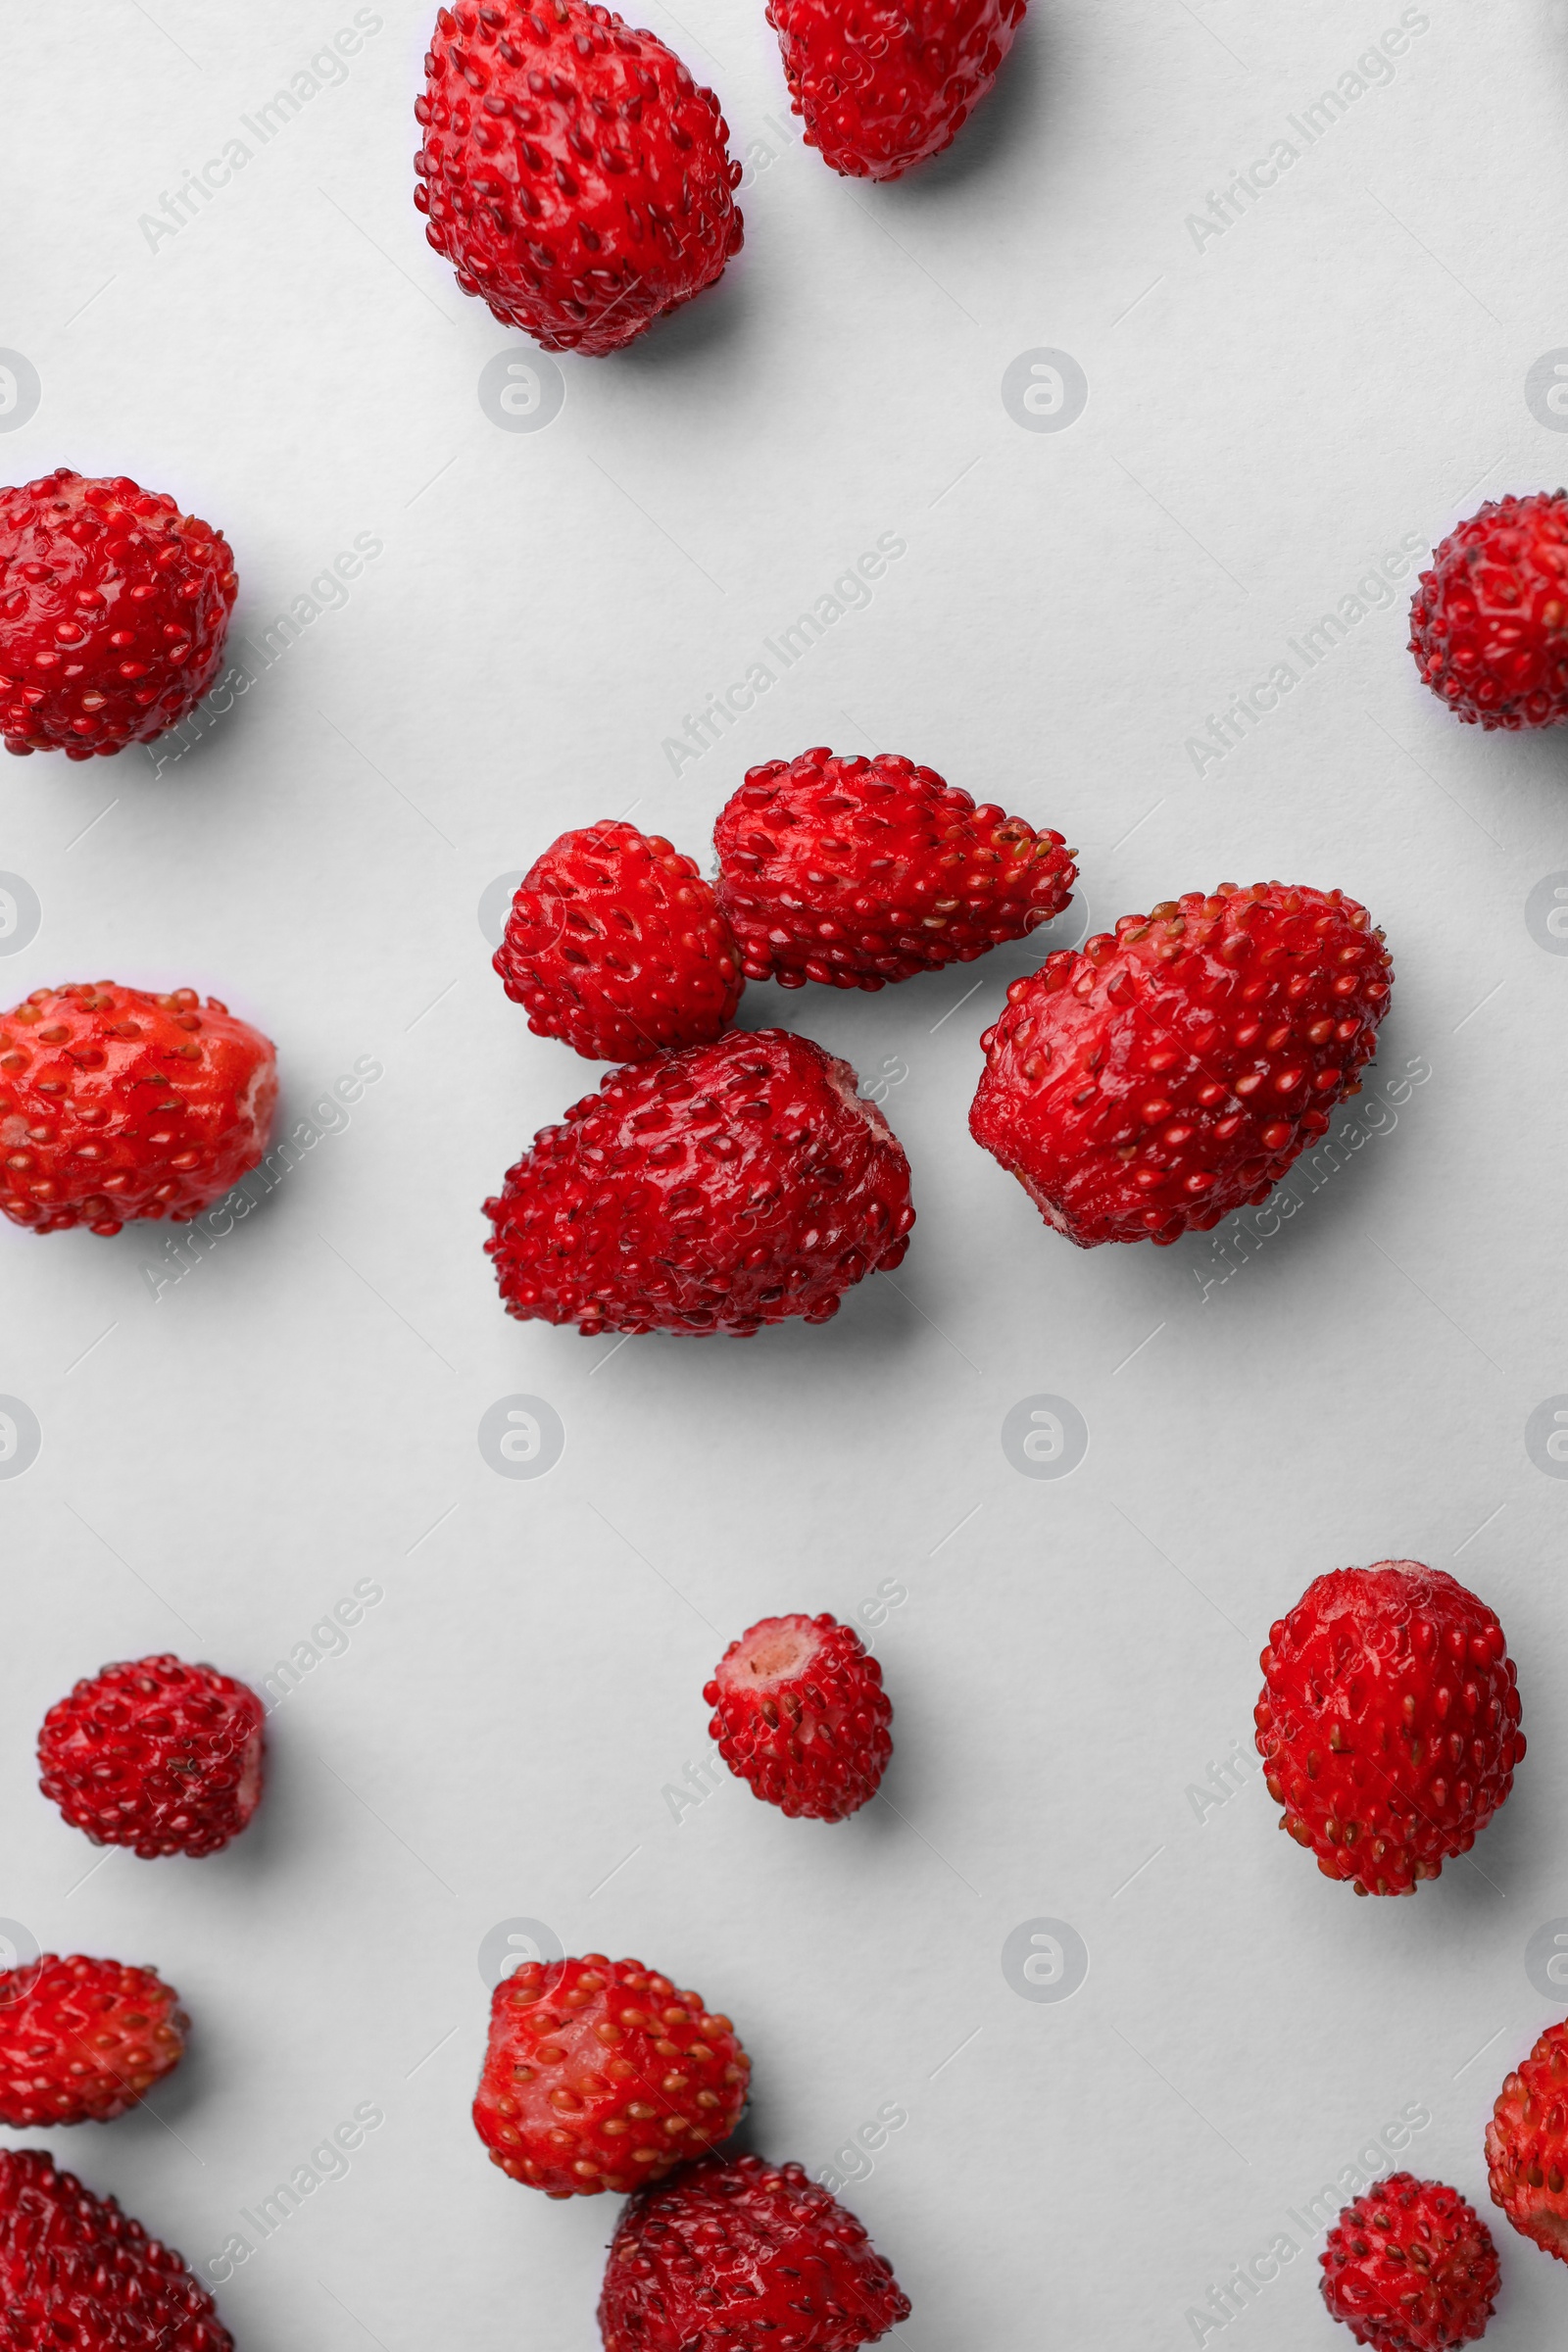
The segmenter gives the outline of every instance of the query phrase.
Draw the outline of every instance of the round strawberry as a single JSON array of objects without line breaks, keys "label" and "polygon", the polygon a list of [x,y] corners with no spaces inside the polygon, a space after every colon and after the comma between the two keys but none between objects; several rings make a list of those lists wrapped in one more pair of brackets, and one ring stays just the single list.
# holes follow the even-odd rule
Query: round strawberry
[{"label": "round strawberry", "polygon": [[1410,648],[1424,680],[1461,720],[1491,729],[1540,728],[1568,720],[1568,490],[1490,501],[1441,542],[1412,601]]},{"label": "round strawberry", "polygon": [[190,1665],[167,1653],[103,1668],[49,1710],[39,1736],[40,1788],[70,1822],[98,1843],[129,1846],[146,1859],[179,1852],[195,1858],[218,1852],[247,1826],[262,1796],[264,1708],[253,1690],[204,1664]]},{"label": "round strawberry", "polygon": [[230,549],[220,532],[180,511],[172,496],[144,491],[127,477],[85,478],[64,467],[21,487],[0,489],[0,731],[13,754],[62,748],[72,760],[117,753],[127,744],[153,739],[187,715],[218,676],[237,584]]},{"label": "round strawberry", "polygon": [[1544,2031],[1526,2059],[1504,2082],[1485,2135],[1491,2195],[1514,2229],[1558,2260],[1568,2262],[1568,2019]]},{"label": "round strawberry", "polygon": [[913,1220],[906,1156],[876,1105],[858,1096],[856,1072],[808,1039],[762,1029],[612,1071],[508,1171],[502,1194],[483,1204],[495,1230],[487,1242],[504,1302],[514,1317],[575,1324],[587,1337],[610,1331],[752,1332],[789,1316],[821,1323],[836,1312],[843,1293],[869,1273],[901,1263]]},{"label": "round strawberry", "polygon": [[888,181],[946,149],[992,83],[1025,15],[1025,0],[908,0],[876,9],[844,5],[844,0],[768,0],[767,20],[778,31],[793,111],[805,118],[805,140],[839,173]]},{"label": "round strawberry", "polygon": [[134,2105],[180,2061],[189,2025],[174,1990],[150,1970],[77,1955],[66,1959],[48,1953],[32,1963],[0,1974],[0,2122],[13,2129],[112,2121]]},{"label": "round strawberry", "polygon": [[798,988],[808,980],[865,991],[976,956],[1050,920],[1067,906],[1077,869],[1059,832],[1043,832],[950,786],[935,771],[894,755],[841,758],[818,746],[789,762],[773,761],[751,770],[716,821],[714,837],[720,864],[719,901],[742,946],[747,977]]},{"label": "round strawberry", "polygon": [[1081,1247],[1148,1239],[1163,1245],[1211,1226],[1242,1203],[1261,1203],[1302,1149],[1327,1131],[1331,1109],[1356,1091],[1389,1000],[1393,964],[1364,908],[1341,893],[1265,883],[1243,891],[1228,883],[1118,919],[1115,932],[1051,955],[1037,973],[1011,983],[1004,1015],[980,1040],[988,1057],[969,1116],[973,1137],[1019,1180],[1049,1224]]},{"label": "round strawberry", "polygon": [[497,0],[496,6],[461,1],[437,12],[416,117],[424,131],[415,202],[427,217],[427,241],[453,262],[462,290],[481,297],[501,323],[521,328],[545,348],[600,356],[619,349],[716,279],[743,242],[742,219],[731,197],[742,168],[730,160],[719,102],[652,32],[631,30],[612,11],[578,0]]},{"label": "round strawberry", "polygon": [[692,860],[627,823],[608,821],[561,836],[534,863],[514,899],[502,946],[492,960],[510,998],[526,1007],[534,1033],[561,1038],[586,1058],[623,1062],[645,1061],[664,1050],[712,1042],[731,1024],[743,988],[739,950],[711,890]]},{"label": "round strawberry", "polygon": [[1353,1883],[1359,1894],[1409,1894],[1420,1880],[1437,1878],[1445,1860],[1465,1852],[1510,1792],[1515,1766],[1525,1753],[1515,1671],[1496,1615],[1447,1574],[1411,1561],[1383,1561],[1371,1567],[1335,1570],[1316,1579],[1288,1616],[1273,1624],[1261,1661],[1265,1683],[1253,1716],[1269,1792],[1285,1809],[1281,1827],[1314,1853],[1325,1876]]},{"label": "round strawberry", "polygon": [[217,1001],[186,988],[160,995],[105,981],[38,990],[0,1018],[0,1212],[40,1234],[87,1224],[97,1234],[113,1235],[133,1218],[188,1221],[224,1196],[263,1156],[278,1094],[272,1044]]},{"label": "round strawberry", "polygon": [[881,1668],[852,1629],[825,1615],[793,1615],[763,1619],[728,1647],[703,1696],[715,1710],[709,1731],[730,1770],[749,1783],[758,1797],[780,1807],[786,1815],[836,1822],[847,1818],[874,1796],[892,1752],[891,1704],[883,1690]]},{"label": "round strawberry", "polygon": [[558,2198],[635,2189],[729,2137],[745,2108],[750,2063],[725,2016],[709,2014],[701,1997],[630,1959],[613,1962],[598,1953],[547,1963],[528,1963],[501,1981],[493,1994],[488,2048],[473,2110],[474,2126],[496,2164],[510,2177]]},{"label": "round strawberry", "polygon": [[233,2352],[233,2339],[218,2319],[213,2299],[176,2252],[150,2238],[141,2224],[125,2216],[113,2196],[100,2199],[68,2173],[59,2172],[45,2151],[0,2149],[0,2343],[9,2352]]},{"label": "round strawberry", "polygon": [[1469,2202],[1452,2187],[1398,2172],[1343,2209],[1320,2256],[1322,2296],[1331,2317],[1348,2326],[1356,2343],[1381,2352],[1448,2352],[1481,2339],[1494,2313],[1500,2271],[1492,2235]]},{"label": "round strawberry", "polygon": [[666,2185],[641,2193],[625,2207],[612,2243],[598,2313],[605,2352],[848,2352],[878,2339],[909,2316],[910,2304],[860,2224],[795,2162],[773,2167],[753,2154],[730,2161],[712,2157],[682,2172]]}]

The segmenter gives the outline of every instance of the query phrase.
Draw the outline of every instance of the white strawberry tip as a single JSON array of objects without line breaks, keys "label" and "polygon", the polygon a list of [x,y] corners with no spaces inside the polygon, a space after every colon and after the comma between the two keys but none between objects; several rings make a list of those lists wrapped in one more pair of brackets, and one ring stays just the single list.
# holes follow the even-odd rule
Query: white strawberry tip
[{"label": "white strawberry tip", "polygon": [[733,1690],[760,1691],[800,1680],[822,1647],[820,1633],[808,1618],[784,1618],[763,1621],[742,1640],[732,1656],[718,1668],[719,1683]]}]

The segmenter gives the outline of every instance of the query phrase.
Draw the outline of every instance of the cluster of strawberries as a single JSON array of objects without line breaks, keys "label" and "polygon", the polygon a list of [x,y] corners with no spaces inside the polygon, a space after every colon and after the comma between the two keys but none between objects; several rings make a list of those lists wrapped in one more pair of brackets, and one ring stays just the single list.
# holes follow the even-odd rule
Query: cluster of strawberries
[{"label": "cluster of strawberries", "polygon": [[[794,2342],[798,2352],[855,2352],[908,2315],[909,2304],[858,2223],[798,2166],[710,2153],[732,2134],[746,2105],[750,2063],[727,2019],[637,1962],[592,1955],[521,1969],[498,1984],[473,2122],[499,2167],[551,2196],[636,2191],[615,2231],[599,2311],[607,2352],[683,2352],[705,2340],[736,2347]],[[143,1858],[213,1855],[246,1828],[263,1794],[264,1708],[252,1690],[214,1669],[163,1654],[104,1668],[48,1711],[38,1741],[42,1790],[95,1842],[130,1848]],[[208,2291],[177,2256],[38,2151],[0,2151],[0,2341],[32,2352],[233,2352]],[[874,1795],[891,1753],[891,1710],[878,1666],[849,1627],[797,1615],[763,1620],[728,1647],[703,1696],[715,1709],[709,1730],[731,1769],[789,1816],[842,1821]],[[180,2062],[190,2025],[175,1991],[151,1969],[50,1952],[0,1973],[0,2123],[13,2130],[110,2122],[133,2107]]]}]

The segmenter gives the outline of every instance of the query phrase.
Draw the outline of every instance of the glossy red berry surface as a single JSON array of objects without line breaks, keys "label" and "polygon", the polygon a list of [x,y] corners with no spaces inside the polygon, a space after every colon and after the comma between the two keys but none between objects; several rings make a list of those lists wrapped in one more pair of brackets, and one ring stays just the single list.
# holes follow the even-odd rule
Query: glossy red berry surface
[{"label": "glossy red berry surface", "polygon": [[182,2057],[188,2023],[175,1992],[151,1970],[79,1955],[63,1958],[48,1953],[34,1962],[0,1973],[0,2122],[13,2129],[112,2121],[138,2102]]},{"label": "glossy red berry surface", "polygon": [[220,1199],[263,1157],[277,1099],[275,1054],[270,1042],[213,999],[186,988],[160,995],[107,981],[38,990],[0,1018],[0,1212],[39,1234],[84,1225],[110,1236],[134,1219],[187,1221]]},{"label": "glossy red berry surface", "polygon": [[994,80],[1025,15],[1024,0],[768,0],[767,21],[777,29],[794,112],[804,117],[805,139],[841,174],[890,181],[947,148]]},{"label": "glossy red berry surface", "polygon": [[501,1981],[493,1993],[489,2040],[472,2120],[493,2160],[509,2177],[555,2197],[629,2191],[662,2177],[730,2136],[746,2104],[750,2063],[727,2017],[709,2013],[699,1993],[677,1990],[670,1980],[632,1961],[593,1955],[525,1965]]},{"label": "glossy red berry surface", "polygon": [[1559,2261],[1568,2262],[1568,2020],[1548,2028],[1538,2039],[1527,2058],[1504,2082],[1485,2135],[1491,2196],[1515,2230]]},{"label": "glossy red berry surface", "polygon": [[650,32],[632,30],[611,10],[573,0],[502,0],[484,7],[464,1],[438,11],[416,116],[424,131],[415,202],[426,214],[428,242],[453,263],[461,289],[483,299],[501,323],[519,327],[547,349],[601,356],[619,349],[716,279],[742,242],[742,220],[731,195],[742,170],[728,155],[726,125],[712,92],[696,84],[682,62]]},{"label": "glossy red berry surface", "polygon": [[1459,719],[1494,730],[1551,726],[1568,719],[1568,491],[1491,500],[1440,543],[1412,600],[1410,648],[1423,679]]},{"label": "glossy red berry surface", "polygon": [[172,496],[144,491],[126,477],[85,478],[64,468],[20,487],[0,489],[0,730],[10,751],[23,754],[58,748],[76,760],[155,738],[191,711],[217,678],[237,585],[231,551],[220,532],[180,511]]},{"label": "glossy red berry surface", "polygon": [[1011,983],[1004,1015],[980,1040],[987,1058],[970,1113],[971,1134],[1023,1185],[1049,1224],[1081,1247],[1148,1239],[1163,1245],[1211,1226],[1241,1204],[1262,1202],[1301,1151],[1326,1132],[1333,1107],[1356,1091],[1389,1000],[1393,964],[1364,908],[1341,893],[1272,883],[1191,894],[1118,920],[1115,931],[1052,955],[1034,975]]},{"label": "glossy red berry surface", "polygon": [[779,1807],[786,1815],[834,1822],[847,1818],[873,1797],[892,1753],[891,1705],[882,1687],[881,1668],[853,1630],[826,1614],[782,1616],[761,1620],[729,1646],[703,1694],[714,1711],[709,1730],[730,1769],[749,1783],[757,1796]]},{"label": "glossy red berry surface", "polygon": [[794,759],[754,767],[721,812],[713,832],[720,864],[719,901],[742,946],[747,977],[798,988],[808,980],[866,991],[978,956],[1050,920],[1068,905],[1076,867],[1059,832],[1040,832],[994,805],[979,807],[933,771],[895,755],[842,758],[819,746]]},{"label": "glossy red berry surface", "polygon": [[1283,1829],[1315,1854],[1320,1870],[1367,1894],[1406,1894],[1469,1846],[1510,1792],[1515,1766],[1526,1753],[1515,1669],[1495,1613],[1447,1574],[1411,1561],[1387,1561],[1321,1575],[1272,1631],[1261,1660],[1265,1683],[1255,1710],[1256,1740],[1270,1794],[1284,1807]]},{"label": "glossy red berry surface", "polygon": [[716,1042],[612,1072],[508,1171],[502,1194],[483,1204],[495,1230],[488,1243],[504,1303],[514,1317],[576,1324],[583,1333],[662,1331],[749,1333],[791,1316],[821,1323],[836,1312],[843,1294],[869,1272],[901,1263],[913,1220],[906,1156],[876,1105],[858,1097],[856,1072],[806,1038],[767,1030],[730,1033]]},{"label": "glossy red berry surface", "polygon": [[502,946],[492,960],[509,997],[525,1007],[534,1032],[562,1039],[586,1058],[623,1062],[645,1061],[663,1051],[713,1041],[732,1021],[743,988],[739,949],[710,887],[690,858],[624,822],[607,822],[561,836],[533,865],[514,899]]},{"label": "glossy red berry surface", "polygon": [[261,1798],[265,1710],[253,1690],[204,1664],[191,1665],[166,1653],[106,1667],[49,1709],[39,1736],[40,1787],[69,1822],[99,1843],[129,1846],[146,1858],[181,1853],[195,1858],[218,1852],[247,1826]]},{"label": "glossy red berry surface", "polygon": [[598,2313],[605,2352],[853,2352],[909,2317],[910,2305],[859,2222],[795,2163],[776,2166],[748,2154],[730,2162],[712,2157],[627,2204],[612,2240]]},{"label": "glossy red berry surface", "polygon": [[1348,2327],[1356,2343],[1380,2352],[1448,2352],[1481,2339],[1494,2313],[1500,2270],[1492,2234],[1468,2201],[1454,2188],[1399,2172],[1379,2182],[1343,2210],[1320,2256],[1322,2297],[1331,2317]]},{"label": "glossy red berry surface", "polygon": [[0,2149],[0,2343],[7,2352],[233,2352],[233,2338],[218,2319],[213,2299],[173,2250],[149,2237],[141,2224],[125,2216],[114,2198],[98,2198],[41,2151]]}]

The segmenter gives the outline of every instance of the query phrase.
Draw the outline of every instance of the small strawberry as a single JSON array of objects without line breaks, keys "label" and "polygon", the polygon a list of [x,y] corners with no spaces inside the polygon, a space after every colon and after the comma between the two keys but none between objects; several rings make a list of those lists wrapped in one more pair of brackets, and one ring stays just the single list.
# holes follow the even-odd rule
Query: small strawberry
[{"label": "small strawberry", "polygon": [[909,2317],[910,2304],[860,2224],[795,2162],[773,2167],[752,2154],[729,2161],[711,2157],[685,2170],[665,2185],[639,2193],[622,2212],[610,2251],[598,2314],[605,2352],[856,2352]]},{"label": "small strawberry", "polygon": [[1025,15],[1025,0],[901,0],[876,7],[851,5],[848,0],[768,0],[767,21],[778,31],[793,109],[805,119],[805,140],[839,173],[888,181],[946,149],[994,80]]},{"label": "small strawberry", "polygon": [[1064,910],[1077,870],[1059,832],[1043,832],[948,785],[935,771],[894,755],[842,758],[819,746],[787,762],[773,761],[752,769],[716,820],[714,838],[720,864],[719,901],[744,951],[746,977],[798,988],[808,980],[865,991],[977,956],[1001,942],[1018,938]]},{"label": "small strawberry", "polygon": [[174,1990],[150,1970],[77,1955],[66,1959],[48,1953],[32,1963],[0,1974],[0,2122],[13,2130],[114,2120],[133,2106],[181,2060],[189,2024]]},{"label": "small strawberry", "polygon": [[715,1710],[709,1731],[732,1772],[748,1782],[758,1797],[780,1807],[786,1815],[837,1823],[873,1798],[892,1753],[891,1705],[882,1688],[881,1668],[853,1630],[824,1613],[813,1619],[801,1614],[763,1619],[729,1646],[702,1695]]},{"label": "small strawberry", "polygon": [[59,2172],[45,2151],[0,2149],[0,2342],[8,2352],[233,2352],[233,2339],[218,2319],[213,2299],[176,2252],[150,2238],[140,2223],[126,2217],[113,2197],[99,2199],[69,2173]]},{"label": "small strawberry", "polygon": [[657,1330],[747,1334],[790,1316],[820,1323],[836,1312],[843,1293],[871,1272],[900,1264],[913,1220],[906,1156],[875,1104],[858,1096],[856,1072],[813,1043],[778,1030],[760,1030],[663,1055],[652,1063],[613,1070],[507,1172],[502,1195],[483,1203],[495,1230],[486,1244],[510,1314],[576,1325],[584,1335]]},{"label": "small strawberry", "polygon": [[144,491],[126,477],[85,478],[64,467],[20,487],[0,489],[0,731],[13,754],[61,749],[77,760],[151,740],[183,718],[205,695],[219,673],[237,584],[230,548],[220,533],[179,510],[172,497]]},{"label": "small strawberry", "polygon": [[217,1001],[186,988],[159,995],[107,981],[39,989],[0,1018],[0,1213],[41,1234],[83,1225],[110,1236],[133,1219],[188,1221],[224,1195],[263,1156],[278,1093],[272,1044]]},{"label": "small strawberry", "polygon": [[1461,720],[1491,729],[1533,729],[1568,721],[1568,490],[1489,501],[1441,542],[1412,601],[1410,646],[1423,679]]},{"label": "small strawberry", "polygon": [[1003,1017],[980,1039],[988,1059],[970,1111],[970,1132],[1024,1187],[1049,1224],[1081,1247],[1148,1239],[1163,1245],[1213,1226],[1242,1203],[1261,1203],[1303,1148],[1327,1131],[1331,1109],[1356,1091],[1389,1000],[1392,962],[1364,908],[1340,893],[1271,883],[1188,896],[1119,919],[1115,931],[1049,956],[1039,971],[1010,985]]},{"label": "small strawberry", "polygon": [[514,898],[502,946],[492,960],[510,998],[526,1007],[534,1033],[563,1039],[585,1058],[622,1062],[646,1061],[664,1050],[712,1042],[731,1024],[743,988],[739,950],[712,892],[692,860],[627,823],[611,821],[562,835],[536,861]]},{"label": "small strawberry", "polygon": [[190,1665],[167,1653],[103,1668],[49,1710],[38,1739],[42,1792],[96,1843],[131,1846],[145,1859],[179,1853],[198,1858],[220,1850],[249,1824],[262,1792],[265,1710],[253,1690],[204,1664]]},{"label": "small strawberry", "polygon": [[1384,1561],[1365,1569],[1342,1569],[1317,1577],[1289,1615],[1273,1625],[1261,1661],[1265,1681],[1254,1714],[1269,1792],[1285,1809],[1281,1827],[1313,1851],[1325,1876],[1353,1883],[1359,1894],[1409,1894],[1420,1880],[1437,1878],[1445,1860],[1465,1852],[1510,1792],[1515,1766],[1525,1753],[1515,1669],[1494,1612],[1445,1572],[1412,1561]]},{"label": "small strawberry", "polygon": [[501,1981],[493,1994],[488,2049],[472,2113],[476,2130],[504,2173],[556,2198],[633,2190],[728,2138],[745,2108],[750,2063],[725,2016],[709,2014],[701,1997],[630,1959],[612,1962],[598,1954],[525,1965]]},{"label": "small strawberry", "polygon": [[1348,2326],[1356,2343],[1381,2352],[1447,2352],[1482,2339],[1494,2309],[1500,2271],[1492,2234],[1468,2201],[1454,2188],[1398,2173],[1382,2180],[1343,2210],[1320,2256],[1322,2296],[1331,2317]]},{"label": "small strawberry", "polygon": [[618,350],[715,280],[742,244],[742,219],[731,198],[742,170],[728,155],[728,132],[717,100],[652,32],[632,30],[610,9],[576,0],[460,0],[438,11],[416,115],[424,131],[416,196],[431,246],[453,262],[461,289],[485,300],[498,321],[520,328],[548,350],[602,355]]},{"label": "small strawberry", "polygon": [[1568,2019],[1544,2031],[1520,2068],[1507,2076],[1496,2101],[1485,2141],[1491,2195],[1515,2230],[1559,2261],[1568,2262]]}]

